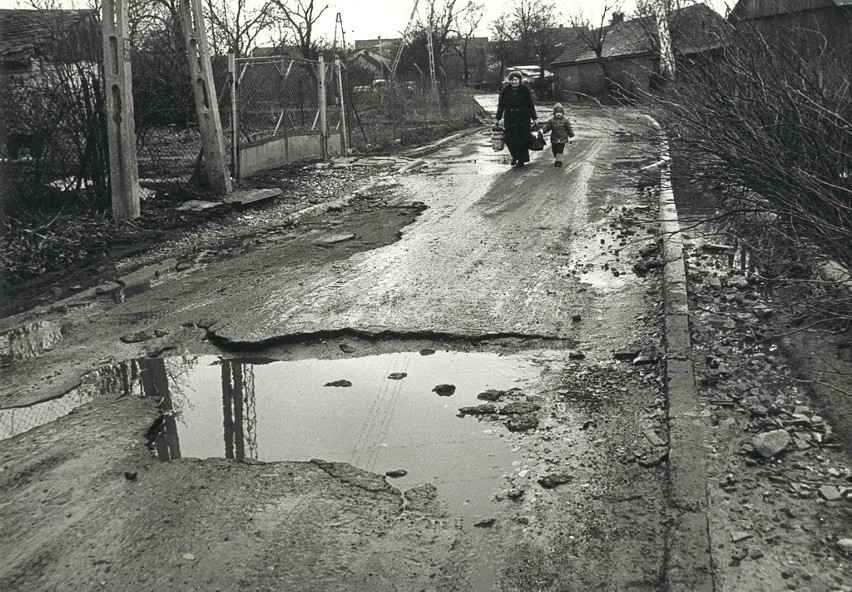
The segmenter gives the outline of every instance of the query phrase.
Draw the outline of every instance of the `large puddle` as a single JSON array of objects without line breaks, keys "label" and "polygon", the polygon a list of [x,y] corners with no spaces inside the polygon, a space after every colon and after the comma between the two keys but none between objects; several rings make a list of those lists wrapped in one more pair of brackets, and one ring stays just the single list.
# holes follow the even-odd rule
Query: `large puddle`
[{"label": "large puddle", "polygon": [[[103,369],[65,397],[33,406],[0,411],[0,440],[61,417],[77,406],[103,395],[156,397],[164,413],[148,433],[152,449],[162,461],[184,457],[306,461],[314,458],[348,463],[370,472],[406,471],[405,476],[388,478],[391,483],[403,490],[428,482],[435,484],[453,515],[474,516],[487,512],[487,504],[512,468],[513,456],[502,425],[479,421],[474,417],[459,417],[459,408],[484,404],[476,395],[486,390],[522,388],[538,374],[531,361],[519,356],[441,351],[426,355],[409,352],[343,359],[272,362],[261,360],[223,360],[212,355],[136,360]],[[456,387],[452,395],[434,393],[435,387],[442,384]]]}]

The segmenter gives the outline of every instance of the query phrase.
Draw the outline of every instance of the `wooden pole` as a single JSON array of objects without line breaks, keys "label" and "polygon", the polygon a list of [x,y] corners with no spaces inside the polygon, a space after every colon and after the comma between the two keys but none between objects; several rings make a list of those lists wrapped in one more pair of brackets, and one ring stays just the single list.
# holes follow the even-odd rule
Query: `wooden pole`
[{"label": "wooden pole", "polygon": [[319,122],[321,138],[321,153],[323,158],[328,158],[328,146],[327,142],[328,134],[327,119],[326,98],[325,66],[324,57],[320,54],[318,66],[318,83]]},{"label": "wooden pole", "polygon": [[342,146],[344,155],[349,155],[349,146],[347,130],[346,115],[346,106],[342,75],[341,59],[335,57],[335,66],[337,70],[337,77],[341,110],[342,136]]},{"label": "wooden pole", "polygon": [[102,26],[104,65],[105,97],[106,105],[110,187],[113,217],[117,220],[132,220],[140,216],[140,190],[138,182],[138,170],[132,93],[130,49],[127,37],[128,29],[128,0],[104,0],[102,6]]},{"label": "wooden pole", "polygon": [[181,22],[187,49],[190,74],[195,100],[197,117],[204,155],[206,175],[210,189],[215,194],[225,194],[232,190],[226,162],[223,134],[218,107],[210,60],[210,54],[205,31],[201,4],[201,0],[180,0]]},{"label": "wooden pole", "polygon": [[239,147],[238,143],[239,139],[239,119],[237,99],[237,79],[236,56],[235,52],[232,48],[228,54],[228,64],[230,95],[230,120],[231,156],[232,178],[239,180],[240,178]]}]

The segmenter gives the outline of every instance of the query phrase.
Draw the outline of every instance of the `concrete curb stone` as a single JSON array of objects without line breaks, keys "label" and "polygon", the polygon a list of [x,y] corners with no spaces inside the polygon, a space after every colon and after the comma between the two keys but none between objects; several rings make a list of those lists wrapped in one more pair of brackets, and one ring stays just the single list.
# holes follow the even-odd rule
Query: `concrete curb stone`
[{"label": "concrete curb stone", "polygon": [[[715,589],[712,565],[708,515],[707,471],[704,444],[704,435],[708,418],[698,399],[689,326],[689,312],[682,237],[668,167],[661,167],[660,210],[660,228],[663,238],[664,274],[664,312],[666,355],[665,363],[670,451],[668,465],[668,491],[671,521],[667,538],[666,589],[672,592],[711,592]],[[662,136],[660,153],[668,158],[668,144]]]}]

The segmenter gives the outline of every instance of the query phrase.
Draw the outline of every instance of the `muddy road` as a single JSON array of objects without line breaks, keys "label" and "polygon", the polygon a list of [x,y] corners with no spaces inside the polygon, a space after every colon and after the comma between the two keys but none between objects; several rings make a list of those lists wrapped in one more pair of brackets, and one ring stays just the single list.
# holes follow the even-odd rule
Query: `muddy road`
[{"label": "muddy road", "polygon": [[[3,320],[5,346],[0,421],[0,525],[0,590],[125,590],[161,587],[173,590],[662,590],[666,587],[667,527],[665,400],[661,367],[661,286],[657,270],[637,274],[633,266],[653,259],[658,236],[656,195],[637,190],[637,170],[651,160],[639,138],[645,126],[626,114],[581,109],[572,114],[578,135],[562,169],[554,167],[547,148],[524,170],[509,169],[506,154],[493,154],[486,129],[467,136],[418,161],[375,160],[376,175],[351,195],[285,226],[268,222],[263,205],[251,214],[256,221],[225,244],[187,251],[182,245],[166,245],[130,282],[108,283],[70,300]],[[359,164],[356,159],[340,159],[322,174]]]}]

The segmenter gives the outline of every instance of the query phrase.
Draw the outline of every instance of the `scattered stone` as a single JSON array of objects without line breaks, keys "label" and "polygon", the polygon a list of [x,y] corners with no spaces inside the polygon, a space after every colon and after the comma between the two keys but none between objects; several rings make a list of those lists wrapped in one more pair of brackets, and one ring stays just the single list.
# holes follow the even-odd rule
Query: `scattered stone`
[{"label": "scattered stone", "polygon": [[563,484],[573,482],[574,476],[563,473],[552,473],[538,480],[539,484],[546,489],[551,489]]},{"label": "scattered stone", "polygon": [[448,397],[454,394],[456,388],[454,385],[446,384],[440,384],[432,389],[432,391],[443,397]]},{"label": "scattered stone", "polygon": [[195,558],[194,554],[190,553],[184,553],[182,556],[182,558],[188,561],[193,561],[196,559]]},{"label": "scattered stone", "polygon": [[499,401],[501,397],[507,393],[505,391],[493,389],[489,389],[477,395],[477,399],[494,402]]},{"label": "scattered stone", "polygon": [[742,541],[753,537],[753,534],[747,531],[735,531],[730,533],[732,543],[737,543]]},{"label": "scattered stone", "polygon": [[139,332],[123,336],[119,339],[123,342],[128,344],[144,342],[155,338],[155,334],[150,331],[141,331]]},{"label": "scattered stone", "polygon": [[526,414],[522,415],[513,415],[506,423],[506,428],[513,432],[526,431],[534,429],[538,426],[539,421],[537,417],[533,414]]},{"label": "scattered stone", "polygon": [[842,551],[848,554],[852,555],[852,538],[848,538],[844,539],[837,540],[836,546]]},{"label": "scattered stone", "polygon": [[385,475],[390,478],[400,478],[405,476],[408,474],[406,470],[402,469],[398,469],[394,470],[386,471]]},{"label": "scattered stone", "polygon": [[706,279],[706,284],[711,288],[719,291],[722,287],[721,281],[717,276],[712,276]]},{"label": "scattered stone", "polygon": [[578,313],[574,313],[571,317],[572,322],[578,322],[582,320],[582,316]]},{"label": "scattered stone", "polygon": [[398,372],[396,373],[392,373],[388,375],[388,379],[393,380],[399,380],[403,379],[407,377],[407,373],[402,372]]},{"label": "scattered stone", "polygon": [[458,410],[461,415],[487,415],[494,414],[498,411],[495,406],[491,404],[483,404],[476,406],[469,406],[463,407]]},{"label": "scattered stone", "polygon": [[650,345],[643,348],[638,355],[634,358],[632,362],[634,365],[655,363],[659,361],[660,357],[657,347],[653,345]]},{"label": "scattered stone", "polygon": [[165,337],[169,335],[169,331],[165,330],[158,329],[154,331],[155,336],[158,337]]},{"label": "scattered stone", "polygon": [[569,352],[569,359],[578,360],[586,359],[584,358],[586,357],[584,353],[580,351],[573,351]]},{"label": "scattered stone", "polygon": [[425,356],[432,355],[436,353],[437,352],[433,349],[429,348],[424,348],[419,351],[420,355]]},{"label": "scattered stone", "polygon": [[639,465],[648,468],[652,468],[657,466],[661,464],[667,460],[668,456],[668,450],[665,450],[642,459],[638,461]]},{"label": "scattered stone", "polygon": [[666,442],[657,435],[653,429],[647,429],[642,432],[644,436],[652,446],[665,446]]},{"label": "scattered stone", "polygon": [[792,442],[789,433],[783,429],[779,429],[759,434],[753,438],[752,442],[755,452],[764,458],[771,458],[782,451]]},{"label": "scattered stone", "polygon": [[818,491],[820,496],[827,501],[837,501],[843,498],[838,488],[833,486],[827,485],[822,485]]},{"label": "scattered stone", "polygon": [[511,488],[506,493],[506,497],[511,500],[517,500],[521,498],[524,494],[523,490],[516,488]]},{"label": "scattered stone", "polygon": [[352,353],[356,351],[356,348],[350,344],[344,343],[339,346],[340,350],[345,353]]},{"label": "scattered stone", "polygon": [[343,379],[327,383],[323,386],[330,387],[351,387],[352,383],[348,380]]},{"label": "scattered stone", "polygon": [[640,350],[623,350],[614,352],[613,353],[613,358],[620,361],[632,361],[640,354]]},{"label": "scattered stone", "polygon": [[125,471],[124,474],[125,479],[129,481],[135,481],[137,478],[137,472],[135,471]]},{"label": "scattered stone", "polygon": [[491,527],[496,523],[496,518],[490,517],[492,518],[487,518],[479,520],[474,522],[473,526],[482,528]]}]

